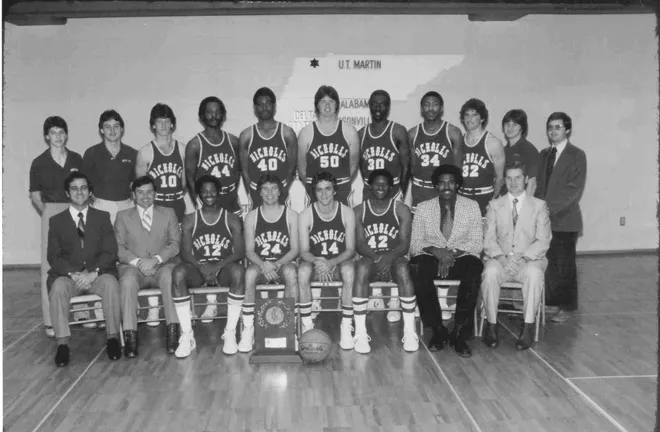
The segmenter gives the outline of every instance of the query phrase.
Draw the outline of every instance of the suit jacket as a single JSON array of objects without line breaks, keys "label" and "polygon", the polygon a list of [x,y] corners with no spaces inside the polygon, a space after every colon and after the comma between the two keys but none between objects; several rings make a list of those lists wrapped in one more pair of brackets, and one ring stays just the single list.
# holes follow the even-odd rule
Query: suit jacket
[{"label": "suit jacket", "polygon": [[92,271],[99,269],[100,274],[108,273],[117,277],[117,244],[111,222],[109,213],[88,206],[87,218],[85,226],[84,249],[77,232],[77,225],[74,221],[68,208],[62,212],[50,217],[49,224],[47,255],[47,259],[50,266],[49,275],[50,282],[61,276],[66,276],[70,272],[78,272],[83,270]]},{"label": "suit jacket", "polygon": [[544,201],[527,195],[522,203],[515,229],[513,228],[512,205],[508,194],[490,202],[487,212],[484,245],[484,251],[487,257],[493,258],[499,255],[507,256],[511,253],[519,253],[531,260],[537,260],[544,259],[552,238],[551,225],[547,206]]},{"label": "suit jacket", "polygon": [[411,258],[422,253],[425,247],[432,246],[451,249],[456,248],[478,257],[483,249],[483,227],[479,205],[474,200],[458,195],[455,202],[452,232],[447,240],[441,232],[441,210],[439,201],[437,197],[421,202],[416,208],[412,226],[410,253]]},{"label": "suit jacket", "polygon": [[[545,200],[550,212],[550,218],[553,231],[568,232],[580,232],[583,226],[581,210],[579,204],[586,182],[587,168],[586,155],[584,151],[568,142],[555,164],[552,175],[547,180],[545,170],[551,147],[541,150],[541,164],[538,171],[536,197]],[[547,193],[543,193],[548,182]]]},{"label": "suit jacket", "polygon": [[115,224],[115,233],[118,246],[118,255],[120,263],[129,264],[132,260],[140,258],[149,258],[159,255],[165,264],[179,255],[181,232],[176,215],[173,209],[154,205],[151,230],[147,231],[142,224],[137,206],[126,209],[118,212]]}]

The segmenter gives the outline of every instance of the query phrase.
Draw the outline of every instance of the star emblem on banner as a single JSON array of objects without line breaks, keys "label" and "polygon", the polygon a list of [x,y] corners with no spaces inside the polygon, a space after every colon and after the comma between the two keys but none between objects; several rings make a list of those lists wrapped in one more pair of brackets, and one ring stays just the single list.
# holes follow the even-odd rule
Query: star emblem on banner
[{"label": "star emblem on banner", "polygon": [[314,67],[313,68],[319,67],[319,61],[315,58],[313,58],[310,62],[310,67]]}]

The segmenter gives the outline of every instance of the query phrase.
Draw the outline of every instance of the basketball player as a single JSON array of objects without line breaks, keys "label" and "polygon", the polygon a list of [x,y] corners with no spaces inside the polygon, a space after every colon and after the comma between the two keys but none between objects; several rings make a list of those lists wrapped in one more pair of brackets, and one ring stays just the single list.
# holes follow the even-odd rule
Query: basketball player
[{"label": "basketball player", "polygon": [[316,202],[304,209],[300,216],[299,233],[301,262],[298,271],[299,293],[299,306],[303,332],[314,328],[311,313],[312,306],[311,281],[329,282],[335,280],[342,280],[341,300],[343,313],[342,315],[340,345],[342,349],[353,349],[352,329],[351,324],[353,314],[352,299],[352,292],[355,272],[353,258],[355,251],[355,224],[354,215],[350,208],[336,199],[338,186],[335,178],[330,172],[320,172],[313,177],[311,185],[315,193]]},{"label": "basketball player", "polygon": [[459,193],[463,196],[475,200],[479,205],[482,217],[485,217],[488,204],[491,200],[498,197],[504,183],[503,175],[506,156],[502,142],[485,129],[488,123],[488,111],[483,101],[473,98],[465,102],[460,110],[460,117],[466,132],[464,139],[462,173],[464,181]]},{"label": "basketball player", "polygon": [[298,293],[296,259],[299,251],[298,234],[298,214],[280,203],[280,195],[283,187],[279,178],[271,173],[267,172],[259,178],[257,185],[262,204],[247,215],[245,222],[245,236],[246,258],[250,261],[245,274],[245,300],[243,304],[242,315],[243,324],[240,342],[237,349],[241,352],[250,352],[254,343],[254,304],[257,284],[276,282],[285,284],[285,296],[297,299]]},{"label": "basketball player", "polygon": [[239,137],[241,166],[245,167],[242,172],[243,180],[250,198],[252,208],[257,208],[261,203],[261,192],[256,184],[264,173],[269,173],[281,179],[282,189],[279,198],[283,204],[287,202],[290,188],[296,172],[297,144],[297,137],[292,128],[274,119],[276,111],[276,97],[272,90],[266,87],[262,87],[256,91],[253,97],[254,114],[258,118],[258,122],[242,131]]},{"label": "basketball player", "polygon": [[323,171],[330,173],[337,180],[336,200],[347,205],[352,183],[357,173],[359,158],[359,139],[356,129],[338,118],[340,102],[337,90],[330,86],[322,85],[317,91],[314,98],[314,103],[317,120],[302,129],[298,137],[298,172],[301,179],[305,184],[310,201],[316,201],[316,193],[312,185],[312,179],[319,173]]},{"label": "basketball player", "polygon": [[172,295],[181,330],[181,334],[175,354],[176,358],[186,358],[197,347],[192,328],[189,286],[198,287],[205,285],[212,286],[230,286],[227,303],[227,320],[223,336],[224,341],[223,352],[229,355],[237,353],[236,329],[244,297],[244,283],[245,271],[240,262],[244,256],[245,249],[241,221],[239,217],[222,207],[219,200],[220,180],[213,176],[207,174],[200,177],[195,184],[195,191],[202,203],[201,209],[192,214],[186,215],[183,222],[183,228],[181,254],[184,261],[172,270]]},{"label": "basketball player", "polygon": [[395,185],[392,174],[385,170],[375,170],[369,175],[368,184],[373,198],[366,200],[354,209],[356,222],[356,240],[357,250],[363,257],[358,261],[353,303],[355,318],[355,351],[362,353],[370,353],[369,338],[367,334],[365,321],[370,281],[380,280],[385,281],[395,280],[402,293],[400,298],[404,317],[404,334],[402,342],[405,350],[410,352],[417,351],[419,347],[419,340],[414,327],[414,314],[416,303],[413,284],[408,267],[409,262],[406,256],[409,250],[412,221],[412,216],[408,207],[391,196]]},{"label": "basketball player", "polygon": [[452,164],[462,167],[462,157],[463,137],[459,128],[443,120],[444,108],[444,101],[440,94],[434,91],[429,91],[422,98],[420,112],[424,121],[408,131],[409,140],[411,147],[410,151],[412,184],[410,190],[410,198],[411,208],[414,212],[418,203],[437,196],[437,191],[431,181],[434,170],[442,164]]},{"label": "basketball player", "polygon": [[[150,115],[150,126],[156,138],[138,151],[136,166],[136,178],[147,175],[154,179],[157,186],[157,191],[154,201],[155,205],[171,208],[175,211],[178,222],[182,222],[186,208],[184,199],[185,191],[184,161],[185,145],[172,138],[173,132],[176,127],[176,118],[171,108],[165,104],[158,103],[152,109]],[[159,320],[158,297],[148,297],[148,302],[150,307],[147,319],[149,326],[159,326]]]}]

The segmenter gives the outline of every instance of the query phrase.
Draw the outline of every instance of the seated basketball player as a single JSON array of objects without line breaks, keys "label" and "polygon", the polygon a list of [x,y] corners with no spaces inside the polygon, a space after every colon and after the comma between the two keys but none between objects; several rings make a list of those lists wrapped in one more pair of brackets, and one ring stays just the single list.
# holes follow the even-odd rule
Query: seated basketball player
[{"label": "seated basketball player", "polygon": [[362,256],[357,265],[356,285],[354,291],[353,304],[355,316],[355,351],[362,353],[370,352],[369,339],[365,325],[369,286],[369,282],[378,280],[385,281],[395,280],[401,294],[400,298],[404,321],[404,329],[403,344],[406,351],[416,351],[420,344],[414,328],[415,296],[406,256],[409,249],[412,218],[409,208],[404,204],[391,196],[394,183],[392,174],[386,170],[375,170],[369,175],[368,182],[372,198],[365,201],[354,209],[356,220],[356,240],[357,250]]},{"label": "seated basketball player", "polygon": [[68,323],[71,297],[92,293],[101,297],[106,324],[107,346],[107,355],[112,361],[121,358],[121,347],[118,339],[120,319],[120,309],[119,286],[117,279],[117,243],[110,219],[110,215],[106,212],[89,207],[92,185],[84,174],[74,170],[64,181],[64,189],[70,201],[69,208],[51,217],[49,221],[47,256],[49,266],[47,284],[49,291],[50,308],[57,345],[55,363],[59,368],[68,365],[70,356],[69,341],[71,335]]},{"label": "seated basketball player", "polygon": [[175,352],[176,357],[181,358],[187,357],[197,347],[191,324],[191,307],[188,287],[215,286],[230,286],[227,303],[227,320],[223,336],[224,341],[223,352],[228,355],[237,353],[236,329],[244,297],[244,269],[240,262],[244,256],[244,241],[242,231],[242,224],[239,218],[222,207],[219,200],[220,180],[210,175],[203,175],[195,182],[195,190],[202,203],[201,209],[184,217],[181,253],[183,262],[175,267],[172,274],[172,294],[181,330],[178,347]]},{"label": "seated basketball player", "polygon": [[342,291],[341,300],[343,312],[342,316],[340,345],[342,349],[352,349],[353,345],[351,321],[353,313],[352,302],[352,293],[354,278],[354,263],[352,259],[355,252],[355,224],[354,215],[350,208],[335,199],[337,191],[337,179],[329,172],[319,172],[312,179],[312,187],[317,201],[302,211],[300,218],[299,230],[300,242],[300,255],[301,261],[298,271],[299,293],[299,305],[303,332],[314,328],[311,313],[312,306],[311,281],[328,282],[342,280]]},{"label": "seated basketball player", "polygon": [[[411,259],[410,268],[421,317],[423,324],[427,327],[431,327],[433,334],[428,344],[430,350],[442,349],[447,341],[460,356],[467,357],[472,356],[467,341],[473,328],[473,315],[479,292],[483,264],[479,257],[483,248],[483,228],[479,206],[476,201],[457,195],[463,181],[461,169],[453,165],[444,164],[434,170],[431,181],[438,191],[438,197],[421,202],[417,207],[412,228],[410,252]],[[441,310],[434,281],[436,278],[460,280],[457,296],[454,328],[451,335],[443,325]]]},{"label": "seated basketball player", "polygon": [[261,205],[248,214],[245,221],[245,254],[250,263],[246,269],[245,278],[245,300],[243,304],[242,315],[243,325],[240,342],[237,349],[241,352],[251,352],[254,342],[254,304],[257,284],[264,283],[283,283],[285,287],[285,296],[296,299],[298,294],[296,259],[299,251],[298,236],[298,214],[279,202],[283,187],[279,178],[273,174],[265,173],[259,179],[257,185],[260,195]]}]

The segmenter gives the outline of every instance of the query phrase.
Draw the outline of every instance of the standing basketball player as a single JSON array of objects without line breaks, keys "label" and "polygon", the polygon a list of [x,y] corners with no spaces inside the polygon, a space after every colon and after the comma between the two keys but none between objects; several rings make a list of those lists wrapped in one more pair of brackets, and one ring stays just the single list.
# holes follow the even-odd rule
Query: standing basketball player
[{"label": "standing basketball player", "polygon": [[314,327],[311,316],[312,304],[311,281],[329,282],[335,280],[342,280],[341,300],[343,313],[342,315],[340,345],[342,349],[353,349],[351,320],[353,316],[352,293],[355,272],[353,258],[355,251],[355,224],[354,215],[350,208],[337,200],[337,180],[329,172],[319,172],[312,180],[312,187],[315,192],[316,202],[304,209],[300,216],[299,232],[301,261],[298,271],[299,293],[299,304],[303,333]]},{"label": "standing basketball player", "polygon": [[223,186],[219,191],[219,201],[221,206],[230,212],[238,215],[242,213],[238,200],[238,186],[240,178],[240,162],[238,158],[238,138],[222,129],[227,113],[224,103],[218,98],[214,96],[209,96],[201,101],[198,112],[199,120],[204,126],[204,130],[191,139],[186,147],[186,179],[188,183],[188,191],[194,204],[199,206],[194,186],[196,180],[207,174],[218,178]]},{"label": "standing basketball player", "polygon": [[204,175],[195,182],[195,190],[202,203],[201,209],[184,217],[181,254],[184,261],[172,270],[172,294],[181,330],[178,347],[175,352],[176,357],[181,358],[187,357],[197,347],[192,328],[189,286],[198,287],[205,284],[211,286],[229,286],[227,305],[227,321],[222,339],[224,340],[223,352],[228,355],[237,353],[236,329],[244,297],[244,281],[245,271],[240,261],[244,256],[245,251],[241,219],[221,206],[219,199],[220,182],[215,176]]},{"label": "standing basketball player", "polygon": [[488,204],[492,199],[498,197],[503,185],[503,175],[505,159],[505,152],[501,141],[485,129],[488,123],[488,111],[483,101],[473,98],[464,103],[460,111],[460,117],[466,131],[463,152],[462,174],[464,182],[458,194],[477,201],[483,218],[485,217]]},{"label": "standing basketball player", "polygon": [[312,185],[312,179],[319,173],[324,171],[333,175],[337,182],[336,200],[347,205],[352,183],[357,173],[359,158],[359,139],[356,129],[338,118],[340,102],[337,90],[331,86],[322,85],[317,91],[314,98],[315,111],[317,120],[303,128],[298,137],[298,172],[301,179],[305,184],[310,201],[316,201],[316,194]]},{"label": "standing basketball player", "polygon": [[459,128],[443,120],[444,108],[444,101],[440,94],[434,91],[429,91],[421,98],[420,109],[423,122],[408,131],[409,140],[411,147],[410,151],[412,183],[410,190],[410,203],[413,213],[420,202],[436,197],[438,192],[432,183],[432,174],[437,167],[444,164],[453,164],[459,167],[462,165],[462,155],[463,137]]},{"label": "standing basketball player", "polygon": [[274,119],[276,112],[276,97],[272,90],[266,87],[262,87],[256,91],[253,98],[254,114],[258,118],[258,122],[242,131],[239,137],[241,166],[244,167],[242,174],[244,183],[251,201],[251,207],[256,208],[261,205],[261,192],[257,186],[259,180],[264,173],[269,173],[281,179],[282,189],[279,198],[281,203],[286,204],[288,200],[289,191],[295,175],[297,152],[297,140],[296,135],[292,128]]},{"label": "standing basketball player", "polygon": [[[390,281],[394,279],[403,294],[400,298],[404,317],[404,336],[402,341],[405,350],[411,352],[419,350],[419,339],[414,329],[415,294],[406,256],[409,252],[412,216],[408,207],[391,196],[394,183],[393,175],[385,170],[374,170],[368,179],[373,198],[366,200],[354,209],[356,220],[356,238],[357,250],[362,256],[357,265],[357,271],[353,302],[355,317],[355,351],[362,353],[370,353],[369,338],[367,334],[365,321],[370,280]],[[391,308],[400,306],[398,300],[395,305],[390,301]],[[389,314],[399,314],[393,311],[388,314],[388,321],[393,321]]]},{"label": "standing basketball player", "polygon": [[254,306],[257,284],[275,282],[285,283],[285,296],[297,299],[298,293],[296,259],[299,251],[298,234],[298,214],[280,203],[280,192],[283,188],[280,180],[274,175],[267,172],[258,179],[257,187],[260,192],[262,204],[247,215],[245,222],[245,235],[246,257],[250,262],[245,274],[245,300],[243,304],[242,315],[243,325],[240,342],[237,349],[241,352],[251,352],[254,342]]},{"label": "standing basketball player", "polygon": [[[156,138],[138,151],[136,166],[136,178],[147,175],[154,179],[157,189],[154,204],[174,209],[179,224],[183,219],[186,208],[184,198],[185,190],[184,159],[185,149],[184,145],[173,138],[173,132],[176,127],[176,118],[171,108],[165,104],[158,103],[152,109],[150,115],[150,126]],[[148,321],[148,326],[159,326],[159,320],[158,297],[148,297],[149,306]]]}]

